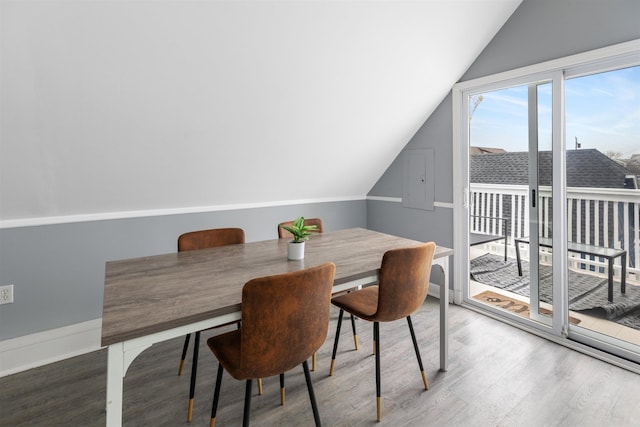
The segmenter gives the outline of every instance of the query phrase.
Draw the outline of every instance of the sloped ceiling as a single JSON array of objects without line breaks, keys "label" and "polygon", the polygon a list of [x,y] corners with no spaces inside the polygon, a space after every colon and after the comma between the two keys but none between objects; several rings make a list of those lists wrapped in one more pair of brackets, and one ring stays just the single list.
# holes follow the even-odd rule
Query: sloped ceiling
[{"label": "sloped ceiling", "polygon": [[0,221],[50,216],[304,200],[330,200],[364,196],[519,4],[521,0],[357,1],[48,1],[38,2],[3,1],[1,5],[0,76]]}]

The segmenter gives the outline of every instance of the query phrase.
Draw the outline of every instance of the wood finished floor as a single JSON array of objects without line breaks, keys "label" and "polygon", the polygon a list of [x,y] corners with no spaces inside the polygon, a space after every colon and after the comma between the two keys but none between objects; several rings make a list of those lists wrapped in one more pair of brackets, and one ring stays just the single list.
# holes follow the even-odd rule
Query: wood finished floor
[{"label": "wood finished floor", "polygon": [[[360,351],[354,351],[349,324],[342,331],[335,376],[329,378],[328,371],[337,311],[333,313],[327,341],[318,353],[318,368],[312,375],[322,423],[328,426],[640,426],[640,376],[553,343],[459,306],[450,306],[450,360],[448,373],[439,372],[438,325],[437,301],[430,298],[413,318],[430,386],[429,392],[423,390],[406,322],[381,325],[383,406],[382,423],[375,422],[374,359],[371,355],[371,325],[358,320]],[[106,373],[106,350],[95,352],[0,379],[0,426],[103,426]],[[186,365],[182,378],[176,375],[182,342],[181,338],[154,345],[137,358],[130,368],[124,382],[125,395],[124,426],[188,426],[186,416],[190,363]],[[313,420],[301,367],[287,374],[286,407],[279,406],[278,377],[265,379],[263,396],[254,395],[251,412],[252,426],[312,426]],[[200,354],[200,363],[192,426],[208,426],[214,379],[217,362],[203,343]],[[217,421],[217,426],[236,426],[241,424],[244,384],[224,375]]]}]

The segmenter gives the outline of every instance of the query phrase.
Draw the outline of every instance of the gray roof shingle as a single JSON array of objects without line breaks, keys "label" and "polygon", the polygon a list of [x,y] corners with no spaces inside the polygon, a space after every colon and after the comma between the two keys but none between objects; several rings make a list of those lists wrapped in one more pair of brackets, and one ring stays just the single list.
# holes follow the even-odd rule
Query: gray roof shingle
[{"label": "gray roof shingle", "polygon": [[[567,150],[566,166],[568,179],[567,178],[567,187],[613,188],[625,188],[625,177],[633,174],[628,169],[608,157],[596,149]],[[475,183],[523,185],[528,185],[528,152],[493,153],[470,155],[470,182]],[[550,186],[552,177],[552,152],[543,150],[539,155],[539,185]]]}]

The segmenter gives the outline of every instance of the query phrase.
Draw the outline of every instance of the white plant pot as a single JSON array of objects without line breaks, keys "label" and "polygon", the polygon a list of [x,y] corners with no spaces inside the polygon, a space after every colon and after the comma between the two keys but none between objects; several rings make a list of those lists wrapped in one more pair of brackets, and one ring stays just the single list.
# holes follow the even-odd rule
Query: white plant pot
[{"label": "white plant pot", "polygon": [[304,259],[305,241],[297,242],[290,241],[288,244],[288,260],[300,260]]}]

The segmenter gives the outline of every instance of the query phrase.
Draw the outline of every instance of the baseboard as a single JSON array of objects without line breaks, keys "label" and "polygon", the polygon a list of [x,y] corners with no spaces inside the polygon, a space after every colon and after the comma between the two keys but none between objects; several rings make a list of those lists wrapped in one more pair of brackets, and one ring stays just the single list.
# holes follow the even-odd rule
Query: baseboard
[{"label": "baseboard", "polygon": [[51,363],[100,349],[101,329],[102,319],[95,319],[89,321],[2,341],[0,341],[0,377],[6,376]]},{"label": "baseboard", "polygon": [[[429,286],[428,295],[435,298],[440,299],[440,285],[432,282],[430,282]],[[455,302],[453,297],[452,292],[449,292],[449,303]]]}]

